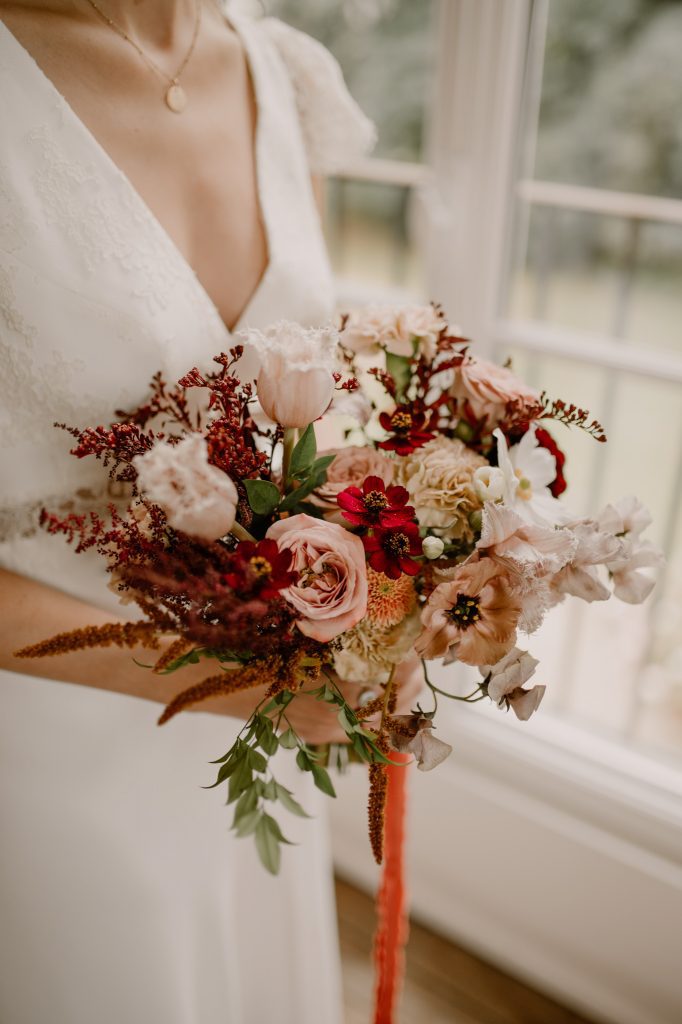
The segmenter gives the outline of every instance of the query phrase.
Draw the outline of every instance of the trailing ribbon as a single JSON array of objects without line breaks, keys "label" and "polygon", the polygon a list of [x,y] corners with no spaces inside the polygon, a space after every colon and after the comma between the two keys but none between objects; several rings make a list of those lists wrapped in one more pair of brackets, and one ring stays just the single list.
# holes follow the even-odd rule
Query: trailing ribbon
[{"label": "trailing ribbon", "polygon": [[412,761],[412,755],[391,751],[391,759],[402,765],[387,765],[387,789],[384,831],[384,856],[382,876],[377,897],[377,926],[374,943],[375,977],[375,1001],[374,1024],[394,1024],[394,1013],[402,984],[404,969],[404,949],[408,935],[407,904],[404,876],[404,847],[408,770],[403,766]]}]

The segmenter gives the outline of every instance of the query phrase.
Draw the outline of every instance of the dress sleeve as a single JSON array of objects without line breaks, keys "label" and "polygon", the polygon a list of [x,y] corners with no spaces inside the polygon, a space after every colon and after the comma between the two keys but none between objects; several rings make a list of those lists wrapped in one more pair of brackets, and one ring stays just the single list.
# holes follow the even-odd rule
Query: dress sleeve
[{"label": "dress sleeve", "polygon": [[264,18],[261,26],[277,49],[287,69],[293,87],[310,168],[313,173],[327,175],[332,174],[350,161],[367,154],[377,141],[374,123],[365,115],[348,90],[339,64],[329,51],[314,38],[274,18]]}]

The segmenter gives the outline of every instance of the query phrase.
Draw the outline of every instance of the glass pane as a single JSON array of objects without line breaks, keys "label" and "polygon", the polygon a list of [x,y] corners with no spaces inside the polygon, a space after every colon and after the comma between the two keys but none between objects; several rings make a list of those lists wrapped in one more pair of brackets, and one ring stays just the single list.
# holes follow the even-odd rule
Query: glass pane
[{"label": "glass pane", "polygon": [[366,183],[334,179],[327,183],[325,229],[333,266],[337,276],[357,282],[364,291],[374,288],[402,288],[419,295],[422,291],[422,268],[411,228],[412,189],[382,184]]},{"label": "glass pane", "polygon": [[[542,661],[543,681],[548,683],[547,704],[592,728],[617,735],[664,754],[682,756],[682,510],[682,391],[673,385],[623,372],[618,373],[550,355],[544,356],[504,348],[497,353],[498,360],[511,357],[514,370],[550,394],[587,407],[605,425],[609,444],[600,446],[582,432],[551,424],[550,431],[567,454],[568,504],[580,514],[591,515],[608,502],[636,491],[655,518],[646,536],[666,549],[668,564],[652,599],[640,606],[630,606],[616,600],[588,605],[571,598],[550,614],[540,632],[529,640],[530,651]],[[665,459],[651,456],[661,450],[661,439],[667,439]]]},{"label": "glass pane", "polygon": [[679,115],[682,92],[682,6],[678,3],[643,0],[550,0],[542,90],[536,171],[536,178],[610,189],[676,197],[682,193],[682,126]]},{"label": "glass pane", "polygon": [[422,154],[424,111],[430,95],[435,64],[434,0],[328,0],[268,0],[263,5],[269,14],[276,16],[315,37],[331,50],[340,62],[350,90],[363,109],[376,122],[379,139],[374,155],[418,162]]}]

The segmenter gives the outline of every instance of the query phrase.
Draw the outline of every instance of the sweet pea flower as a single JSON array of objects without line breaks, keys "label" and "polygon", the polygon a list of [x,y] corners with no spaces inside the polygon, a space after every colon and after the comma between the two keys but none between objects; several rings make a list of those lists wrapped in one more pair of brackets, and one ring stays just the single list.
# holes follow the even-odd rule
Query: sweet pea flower
[{"label": "sweet pea flower", "polygon": [[635,496],[626,496],[613,505],[607,506],[597,518],[598,527],[619,540],[618,549],[614,556],[605,562],[614,586],[614,595],[628,604],[639,604],[646,599],[655,585],[655,580],[646,573],[641,573],[641,569],[658,567],[664,560],[661,550],[650,542],[641,539],[641,534],[652,521],[652,517],[644,505]]},{"label": "sweet pea flower", "polygon": [[544,696],[546,686],[537,685],[528,690],[522,687],[534,673],[539,662],[528,653],[515,647],[494,665],[481,666],[481,670],[488,679],[486,684],[488,696],[501,708],[511,707],[519,720],[527,720],[539,706]]},{"label": "sweet pea flower", "polygon": [[136,456],[132,463],[137,472],[137,486],[149,500],[163,509],[170,527],[207,541],[213,541],[229,533],[235,522],[238,494],[235,484],[224,472],[209,463],[207,444],[200,434],[192,434],[175,445],[159,441],[145,454]]},{"label": "sweet pea flower", "polygon": [[240,338],[255,349],[260,359],[260,368],[256,383],[257,397],[266,415],[272,420],[287,428],[303,428],[320,417],[329,408],[335,389],[334,371],[339,339],[338,333],[332,328],[305,328],[298,324],[286,321],[281,321],[263,330],[250,329],[241,333]]},{"label": "sweet pea flower", "polygon": [[393,716],[389,722],[389,734],[392,747],[399,752],[408,752],[414,754],[418,769],[422,771],[430,771],[441,763],[451,754],[453,749],[451,745],[439,739],[433,735],[433,721],[425,715],[413,714]]}]

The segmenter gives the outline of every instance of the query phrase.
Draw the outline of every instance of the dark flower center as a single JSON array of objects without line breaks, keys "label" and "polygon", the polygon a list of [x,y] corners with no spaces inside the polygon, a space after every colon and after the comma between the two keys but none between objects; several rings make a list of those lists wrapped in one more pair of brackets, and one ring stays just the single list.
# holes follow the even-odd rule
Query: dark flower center
[{"label": "dark flower center", "polygon": [[457,595],[456,601],[447,614],[460,628],[465,629],[472,625],[480,619],[479,602],[479,598],[466,594],[461,593]]},{"label": "dark flower center", "polygon": [[383,542],[384,549],[390,554],[396,557],[400,557],[409,553],[410,545],[410,539],[405,533],[390,533],[385,538]]},{"label": "dark flower center", "polygon": [[364,505],[368,512],[379,512],[387,508],[389,503],[385,494],[380,491],[372,490],[364,496],[363,501]]},{"label": "dark flower center", "polygon": [[412,427],[413,423],[412,417],[408,412],[400,411],[394,414],[391,418],[391,425],[394,432],[400,435],[408,434]]},{"label": "dark flower center", "polygon": [[272,570],[272,565],[265,557],[256,555],[250,559],[249,564],[255,575],[259,577],[271,574]]}]

